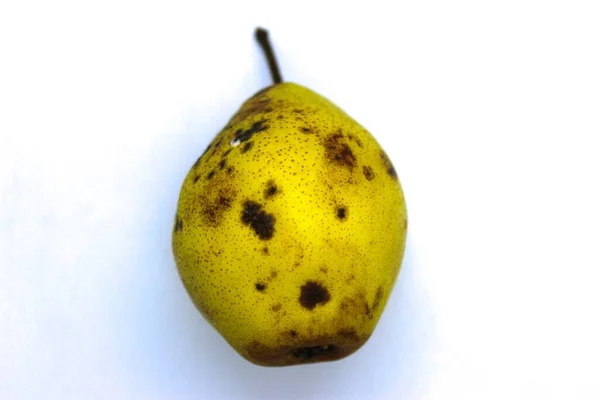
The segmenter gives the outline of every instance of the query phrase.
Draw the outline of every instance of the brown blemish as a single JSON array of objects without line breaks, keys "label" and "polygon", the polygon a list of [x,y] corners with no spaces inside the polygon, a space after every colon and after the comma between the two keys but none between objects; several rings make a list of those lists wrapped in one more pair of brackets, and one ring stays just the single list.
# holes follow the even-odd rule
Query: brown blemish
[{"label": "brown blemish", "polygon": [[282,344],[275,346],[268,346],[255,340],[245,346],[244,351],[245,355],[249,361],[260,365],[269,366],[282,366],[336,360],[343,358],[357,351],[368,339],[369,335],[360,336],[351,334],[351,330],[348,330],[348,335],[340,335],[339,332],[315,336],[311,334],[311,338],[303,337],[295,330],[290,330],[283,334],[284,340]]},{"label": "brown blemish", "polygon": [[203,217],[203,222],[207,225],[215,227],[219,225],[223,215],[227,210],[231,208],[235,196],[235,192],[228,190],[220,190],[214,198],[210,199],[205,196],[201,196],[199,202],[202,206],[201,213]]},{"label": "brown blemish", "polygon": [[343,338],[357,341],[360,339],[359,338],[355,330],[346,328],[347,329],[340,329],[342,330],[338,331],[338,335]]},{"label": "brown blemish", "polygon": [[249,151],[252,147],[253,146],[253,142],[251,141],[247,142],[240,148],[241,153],[245,153]]},{"label": "brown blemish", "polygon": [[233,167],[231,166],[230,165],[227,169],[227,174],[231,174],[233,171]]},{"label": "brown blemish", "polygon": [[221,195],[218,199],[218,204],[223,207],[225,208],[229,208],[231,205],[231,199]]},{"label": "brown blemish", "polygon": [[302,115],[304,114],[304,111],[301,109],[293,109],[293,111],[291,112]]},{"label": "brown blemish", "polygon": [[207,175],[207,179],[210,180],[214,177],[215,173],[214,169],[213,171],[212,169]]},{"label": "brown blemish", "polygon": [[345,299],[341,301],[340,306],[339,305],[340,310],[344,311],[344,312],[350,309],[354,303],[354,301],[353,300],[349,298],[345,298]]},{"label": "brown blemish", "polygon": [[249,100],[252,100],[259,97],[263,95],[266,95],[271,88],[273,88],[273,85],[270,85],[260,90],[253,95],[252,96]]},{"label": "brown blemish", "polygon": [[255,285],[255,289],[260,292],[262,292],[266,289],[266,285],[265,285],[262,283],[256,283]]},{"label": "brown blemish", "polygon": [[278,304],[273,305],[271,308],[272,311],[274,312],[278,312],[282,307],[282,305],[278,303]]},{"label": "brown blemish", "polygon": [[264,119],[254,123],[251,127],[245,130],[239,129],[235,132],[234,137],[235,135],[235,140],[241,143],[249,140],[252,136],[269,128],[267,124],[267,120]]},{"label": "brown blemish", "polygon": [[317,356],[321,356],[326,355],[329,353],[335,352],[336,348],[334,345],[319,345],[321,346],[304,347],[295,349],[290,353],[293,358],[305,361],[313,359]]},{"label": "brown blemish", "polygon": [[355,167],[356,159],[350,147],[343,139],[343,135],[339,132],[326,137],[325,142],[326,156],[329,161],[340,166],[345,167],[351,170]]},{"label": "brown blemish", "polygon": [[278,276],[278,272],[276,270],[272,270],[271,273],[270,277],[271,279],[271,280],[276,278]]},{"label": "brown blemish", "polygon": [[220,138],[216,143],[213,150],[213,154],[216,153],[216,152],[220,146],[222,142],[222,138]]},{"label": "brown blemish", "polygon": [[299,300],[300,304],[305,308],[309,310],[313,310],[317,305],[323,305],[327,303],[330,299],[330,295],[327,289],[320,284],[314,281],[308,281],[300,288],[301,290]]},{"label": "brown blemish", "polygon": [[361,148],[363,148],[363,144],[362,144],[361,140],[354,136],[350,134],[349,136],[348,134],[348,138],[353,141]]},{"label": "brown blemish", "polygon": [[262,249],[262,253],[266,255],[270,254],[269,253],[268,247],[263,247]]},{"label": "brown blemish", "polygon": [[228,156],[232,150],[232,148],[230,148],[222,154],[223,159],[224,158]]},{"label": "brown blemish", "polygon": [[244,207],[241,218],[243,223],[250,226],[258,236],[260,240],[268,240],[272,238],[274,230],[275,217],[271,214],[269,214],[262,210],[262,205],[248,200],[244,202]]},{"label": "brown blemish", "polygon": [[395,180],[397,180],[397,174],[395,169],[391,161],[385,151],[381,150],[380,153],[380,157],[388,175],[394,179]]},{"label": "brown blemish", "polygon": [[[218,150],[221,144],[223,139],[221,138],[219,138],[217,142],[214,145],[212,149],[211,153],[209,157],[210,158],[214,157]],[[216,136],[219,137],[219,136],[220,135]]]},{"label": "brown blemish", "polygon": [[224,159],[220,161],[218,167],[219,165],[219,169],[222,170],[225,168],[226,164],[226,160]]},{"label": "brown blemish", "polygon": [[347,211],[346,207],[345,207],[341,206],[343,207],[338,207],[336,212],[337,216],[337,218],[343,221],[347,219]]},{"label": "brown blemish", "polygon": [[365,166],[367,165],[363,166],[363,173],[366,179],[369,181],[373,180],[375,176],[373,170],[370,166]]},{"label": "brown blemish", "polygon": [[231,118],[229,125],[234,125],[239,123],[254,115],[272,112],[271,102],[271,98],[264,96],[269,89],[270,88],[265,88],[264,91],[259,91],[247,101],[243,104],[236,114]]},{"label": "brown blemish", "polygon": [[300,128],[299,128],[302,133],[307,134],[313,133],[312,129],[307,127],[302,127]]},{"label": "brown blemish", "polygon": [[344,297],[339,305],[340,310],[343,314],[351,317],[355,319],[360,317],[372,319],[372,310],[368,303],[363,289],[351,297]]},{"label": "brown blemish", "polygon": [[320,267],[320,271],[326,274],[327,274],[328,270],[326,267]]},{"label": "brown blemish", "polygon": [[377,290],[374,302],[372,308],[372,310],[376,310],[378,307],[383,297],[383,290],[382,286],[379,286]]},{"label": "brown blemish", "polygon": [[365,304],[365,313],[368,317],[370,319],[374,318],[373,317],[373,312],[378,308],[383,297],[383,290],[382,286],[379,286],[376,293],[374,301],[372,306],[370,307],[366,301]]},{"label": "brown blemish", "polygon": [[209,150],[211,148],[211,144],[209,144],[199,158],[197,159],[192,168],[194,168],[198,167],[203,157]]},{"label": "brown blemish", "polygon": [[196,175],[193,180],[194,185],[196,183],[197,183],[200,178],[200,176]]},{"label": "brown blemish", "polygon": [[183,220],[178,217],[176,217],[175,225],[174,228],[174,232],[179,232],[183,230]]},{"label": "brown blemish", "polygon": [[264,198],[267,199],[271,198],[277,194],[279,190],[277,186],[274,182],[274,181],[271,180],[267,182],[267,187],[264,192]]}]

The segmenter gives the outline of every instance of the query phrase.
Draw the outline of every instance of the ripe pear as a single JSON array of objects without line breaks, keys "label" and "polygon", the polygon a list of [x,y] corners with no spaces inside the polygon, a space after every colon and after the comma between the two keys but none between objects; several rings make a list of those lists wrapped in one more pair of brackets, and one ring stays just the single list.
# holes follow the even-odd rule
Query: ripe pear
[{"label": "ripe pear", "polygon": [[267,56],[274,82],[248,99],[209,145],[187,174],[181,190],[172,238],[174,256],[183,284],[200,312],[238,353],[252,363],[265,366],[281,366],[341,359],[359,349],[370,337],[382,313],[397,278],[403,256],[407,229],[407,216],[404,196],[392,162],[372,135],[337,106],[315,92],[296,84],[282,81],[266,32],[259,28],[256,35]]}]

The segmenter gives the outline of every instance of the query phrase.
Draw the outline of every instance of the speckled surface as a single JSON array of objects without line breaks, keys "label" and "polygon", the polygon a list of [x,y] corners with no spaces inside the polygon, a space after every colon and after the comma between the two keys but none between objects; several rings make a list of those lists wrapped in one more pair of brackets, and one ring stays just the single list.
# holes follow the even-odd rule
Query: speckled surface
[{"label": "speckled surface", "polygon": [[[399,181],[391,161],[371,134],[325,98],[299,85],[284,83],[265,88],[246,101],[193,165],[183,184],[173,234],[174,253],[183,282],[200,311],[245,358],[260,364],[281,365],[341,358],[358,349],[370,336],[384,307],[400,268],[407,228],[406,208]],[[300,351],[296,348],[313,348]]]}]

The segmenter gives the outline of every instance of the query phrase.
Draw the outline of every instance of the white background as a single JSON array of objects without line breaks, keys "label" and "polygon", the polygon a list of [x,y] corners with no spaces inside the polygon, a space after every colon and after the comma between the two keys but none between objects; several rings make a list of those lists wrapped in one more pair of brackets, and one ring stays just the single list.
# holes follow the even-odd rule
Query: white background
[{"label": "white background", "polygon": [[[600,7],[596,1],[466,1],[341,2],[189,1],[60,1],[2,1],[0,10],[0,399],[600,399]],[[337,103],[374,134],[392,158],[405,190],[410,219],[406,258],[394,293],[374,335],[359,353],[339,362],[277,369],[255,367],[238,356],[194,309],[179,280],[171,253],[170,236],[180,186],[188,168],[246,98],[269,83],[268,70],[252,35],[256,25],[269,27],[285,78],[311,88]]]}]

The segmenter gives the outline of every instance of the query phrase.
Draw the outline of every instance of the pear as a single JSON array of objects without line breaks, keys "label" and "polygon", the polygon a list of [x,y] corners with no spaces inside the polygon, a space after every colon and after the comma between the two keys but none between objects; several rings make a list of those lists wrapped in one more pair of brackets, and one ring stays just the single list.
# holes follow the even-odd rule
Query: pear
[{"label": "pear", "polygon": [[193,302],[206,319],[240,355],[253,363],[264,366],[282,366],[336,360],[352,354],[369,339],[384,309],[398,276],[403,256],[407,229],[407,215],[404,197],[394,166],[386,153],[370,133],[330,101],[305,87],[282,80],[266,31],[258,28],[255,35],[266,54],[274,84],[261,90],[246,101],[193,165],[182,185],[172,238],[174,256],[181,279]]}]

